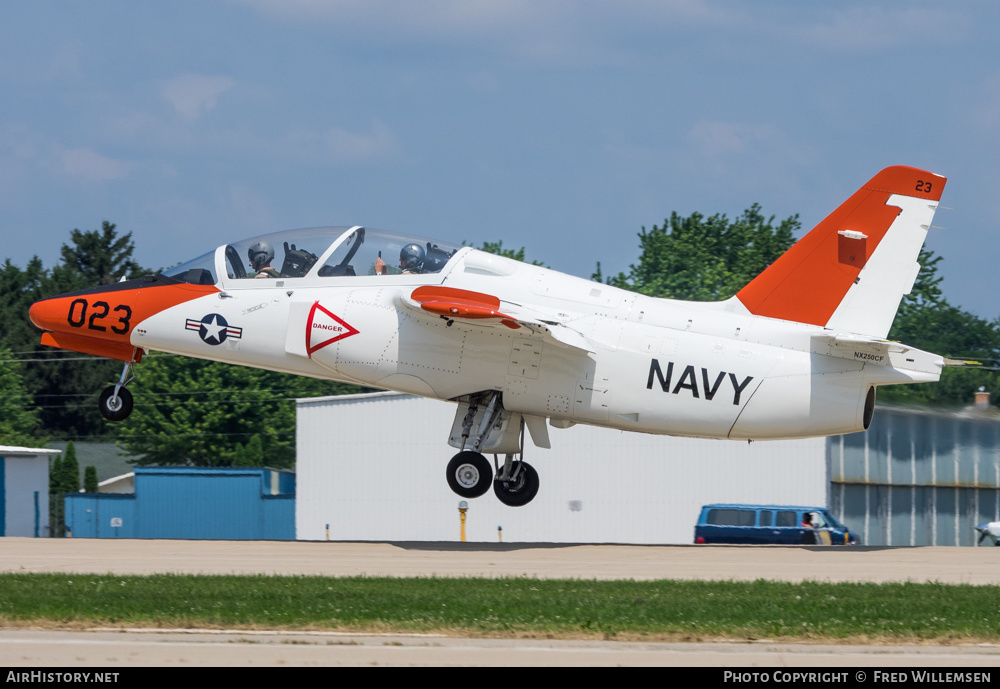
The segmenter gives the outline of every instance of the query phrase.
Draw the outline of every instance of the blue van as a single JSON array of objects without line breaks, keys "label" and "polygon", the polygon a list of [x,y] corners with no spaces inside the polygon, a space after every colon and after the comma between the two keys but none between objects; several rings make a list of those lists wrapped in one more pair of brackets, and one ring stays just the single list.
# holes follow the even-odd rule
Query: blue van
[{"label": "blue van", "polygon": [[711,504],[703,506],[695,530],[695,544],[788,544],[835,545],[858,544],[859,538],[831,514],[828,509],[822,507],[731,504]]}]

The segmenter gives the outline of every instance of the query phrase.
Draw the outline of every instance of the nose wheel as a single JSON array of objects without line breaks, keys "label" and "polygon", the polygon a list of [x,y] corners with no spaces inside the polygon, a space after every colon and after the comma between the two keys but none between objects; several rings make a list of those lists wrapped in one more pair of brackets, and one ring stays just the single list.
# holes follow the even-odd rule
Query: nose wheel
[{"label": "nose wheel", "polygon": [[99,400],[99,410],[103,417],[110,421],[121,421],[129,416],[133,408],[133,395],[124,387],[134,379],[131,362],[125,362],[118,384],[107,387],[101,394]]},{"label": "nose wheel", "polygon": [[99,408],[102,415],[106,419],[110,421],[119,421],[123,420],[129,416],[133,408],[133,396],[126,388],[122,387],[116,391],[117,386],[109,386],[101,393],[99,401]]}]

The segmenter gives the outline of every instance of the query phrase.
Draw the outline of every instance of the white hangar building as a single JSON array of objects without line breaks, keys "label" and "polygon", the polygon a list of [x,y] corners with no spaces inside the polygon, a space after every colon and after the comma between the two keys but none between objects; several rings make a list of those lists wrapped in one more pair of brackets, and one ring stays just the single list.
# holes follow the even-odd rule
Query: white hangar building
[{"label": "white hangar building", "polygon": [[[772,503],[825,506],[829,504],[828,445],[824,438],[753,443],[658,436],[578,425],[569,429],[550,429],[551,449],[538,449],[526,438],[525,460],[540,474],[540,488],[534,500],[524,507],[505,507],[491,491],[467,502],[466,540],[495,543],[501,536],[504,542],[676,544],[693,543],[693,530],[702,504],[717,502]],[[297,414],[297,464],[296,539],[304,540],[421,541],[457,541],[460,536],[459,498],[447,485],[444,468],[457,450],[446,444],[457,405],[393,392],[298,400]]]},{"label": "white hangar building", "polygon": [[43,537],[49,536],[49,459],[61,452],[53,449],[0,446],[0,536]]}]

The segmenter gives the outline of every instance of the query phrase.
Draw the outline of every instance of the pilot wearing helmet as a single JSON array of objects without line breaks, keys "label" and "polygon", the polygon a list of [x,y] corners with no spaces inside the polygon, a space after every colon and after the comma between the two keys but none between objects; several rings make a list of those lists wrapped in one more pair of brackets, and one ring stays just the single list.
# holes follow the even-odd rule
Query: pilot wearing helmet
[{"label": "pilot wearing helmet", "polygon": [[[403,247],[400,252],[400,272],[403,274],[418,274],[423,272],[423,266],[426,255],[426,250],[417,243],[412,243]],[[375,273],[379,275],[386,274],[387,265],[379,255],[375,262]]]},{"label": "pilot wearing helmet", "polygon": [[275,278],[280,277],[280,273],[269,265],[274,258],[274,249],[268,242],[262,241],[257,241],[249,247],[248,254],[250,266],[257,273],[254,278]]}]

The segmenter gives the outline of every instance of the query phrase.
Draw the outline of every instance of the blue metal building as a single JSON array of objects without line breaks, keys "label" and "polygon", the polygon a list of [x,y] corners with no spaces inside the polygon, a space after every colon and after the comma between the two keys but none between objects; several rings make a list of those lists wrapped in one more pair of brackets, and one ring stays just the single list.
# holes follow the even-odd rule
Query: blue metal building
[{"label": "blue metal building", "polygon": [[257,540],[295,540],[295,477],[293,473],[262,468],[135,467],[135,494],[72,494],[66,496],[66,523],[74,537]]},{"label": "blue metal building", "polygon": [[958,411],[879,407],[867,432],[833,437],[828,440],[828,461],[830,480],[829,507],[854,531],[859,532],[865,545],[918,546],[930,545],[977,546],[976,524],[1000,520],[1000,412],[986,402]]}]

